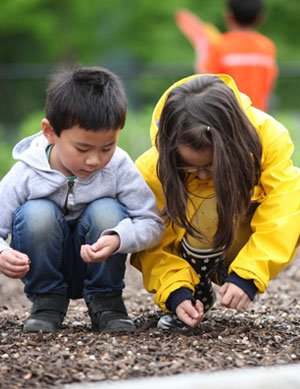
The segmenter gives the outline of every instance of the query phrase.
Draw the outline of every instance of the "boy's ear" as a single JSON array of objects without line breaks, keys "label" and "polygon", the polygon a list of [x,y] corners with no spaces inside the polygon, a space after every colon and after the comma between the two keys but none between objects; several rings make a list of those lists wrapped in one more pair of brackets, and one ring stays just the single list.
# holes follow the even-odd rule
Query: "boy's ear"
[{"label": "boy's ear", "polygon": [[55,144],[55,132],[48,119],[44,118],[43,120],[42,118],[41,125],[42,131],[45,137],[46,137],[50,144]]}]

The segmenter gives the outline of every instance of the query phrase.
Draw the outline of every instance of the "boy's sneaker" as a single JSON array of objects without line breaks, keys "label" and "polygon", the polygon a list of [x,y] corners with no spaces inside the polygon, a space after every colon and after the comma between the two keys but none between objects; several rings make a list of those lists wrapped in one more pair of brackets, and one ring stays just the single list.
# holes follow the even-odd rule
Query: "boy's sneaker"
[{"label": "boy's sneaker", "polygon": [[121,292],[98,292],[92,295],[91,300],[87,303],[88,309],[92,324],[92,330],[99,332],[113,332],[117,333],[122,332],[134,332],[136,328],[132,319],[130,319],[127,313],[126,308],[123,301]]},{"label": "boy's sneaker", "polygon": [[181,321],[176,315],[172,314],[164,314],[159,320],[157,324],[158,329],[169,330],[174,330],[187,331],[191,328],[190,327]]},{"label": "boy's sneaker", "polygon": [[23,329],[24,332],[45,332],[47,333],[56,332],[61,329],[62,324],[68,308],[69,301],[66,295],[65,289],[60,289],[51,293],[39,294],[35,295],[33,299],[33,303],[32,310],[30,315],[24,324]]}]

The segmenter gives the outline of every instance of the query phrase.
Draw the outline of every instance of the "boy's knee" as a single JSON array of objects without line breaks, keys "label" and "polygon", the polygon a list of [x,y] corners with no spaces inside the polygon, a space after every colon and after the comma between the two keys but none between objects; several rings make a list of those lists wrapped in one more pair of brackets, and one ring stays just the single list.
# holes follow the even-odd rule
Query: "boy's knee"
[{"label": "boy's knee", "polygon": [[57,213],[58,207],[52,202],[48,200],[38,199],[36,200],[30,200],[21,205],[16,211],[14,217],[14,227],[22,225],[26,228],[30,229],[33,234],[47,232],[49,233],[52,224],[57,224]]},{"label": "boy's knee", "polygon": [[120,221],[127,217],[127,213],[125,207],[121,205],[118,201],[112,198],[105,198],[94,201],[87,208],[85,212],[88,219],[90,219],[90,224],[96,225],[98,230],[103,230],[115,227]]}]

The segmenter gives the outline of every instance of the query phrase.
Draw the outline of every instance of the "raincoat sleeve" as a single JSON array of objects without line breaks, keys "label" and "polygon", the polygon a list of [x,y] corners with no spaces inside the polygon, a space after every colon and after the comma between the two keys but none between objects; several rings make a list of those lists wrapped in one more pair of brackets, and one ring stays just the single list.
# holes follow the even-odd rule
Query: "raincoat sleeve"
[{"label": "raincoat sleeve", "polygon": [[[154,302],[164,311],[167,311],[166,302],[170,294],[174,291],[180,288],[185,287],[193,291],[195,286],[199,282],[199,278],[191,266],[183,259],[178,256],[178,246],[184,234],[184,230],[170,224],[166,228],[160,244],[156,245],[155,247],[132,255],[131,260],[132,265],[142,272],[144,285],[148,291],[155,294]],[[136,162],[137,165],[147,183],[153,191],[160,209],[164,206],[164,198],[161,186],[156,174],[157,151],[153,148],[140,157]]]},{"label": "raincoat sleeve", "polygon": [[[228,272],[234,272],[244,279],[252,279],[260,292],[264,292],[268,285],[269,281],[280,273],[293,257],[299,236],[300,226],[300,176],[299,169],[293,165],[291,158],[294,148],[287,129],[272,118],[264,113],[264,119],[258,123],[254,123],[260,132],[263,148],[262,168],[261,181],[254,194],[254,199],[260,203],[253,216],[251,223],[253,233],[248,241],[231,264]],[[262,112],[257,110],[256,118],[261,119]]]}]

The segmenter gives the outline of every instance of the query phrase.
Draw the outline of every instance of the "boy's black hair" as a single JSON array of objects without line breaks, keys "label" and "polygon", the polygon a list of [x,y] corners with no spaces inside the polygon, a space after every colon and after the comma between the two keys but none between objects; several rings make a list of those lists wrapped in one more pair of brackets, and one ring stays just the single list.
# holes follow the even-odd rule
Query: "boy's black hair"
[{"label": "boy's black hair", "polygon": [[45,109],[45,113],[56,134],[60,136],[62,131],[77,125],[84,129],[96,131],[99,130],[122,129],[125,123],[127,105],[124,90],[120,79],[113,73],[107,69],[99,67],[82,67],[70,68],[64,67],[57,71],[53,76],[47,90],[47,95]]},{"label": "boy's black hair", "polygon": [[254,24],[261,15],[263,11],[264,6],[262,0],[227,0],[227,8],[232,12],[235,19],[238,24],[245,26],[249,25]]}]

